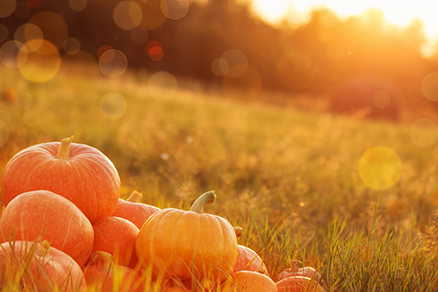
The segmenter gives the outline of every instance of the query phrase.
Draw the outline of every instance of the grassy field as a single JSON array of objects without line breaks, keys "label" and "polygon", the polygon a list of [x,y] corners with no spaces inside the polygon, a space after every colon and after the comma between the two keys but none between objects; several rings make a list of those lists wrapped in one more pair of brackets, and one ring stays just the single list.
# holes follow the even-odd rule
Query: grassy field
[{"label": "grassy field", "polygon": [[[74,134],[74,142],[87,144],[99,149],[113,161],[121,178],[123,199],[134,190],[144,193],[143,201],[161,208],[172,207],[187,209],[200,193],[215,189],[218,198],[215,204],[207,207],[205,211],[226,217],[233,225],[244,228],[244,234],[239,243],[251,247],[262,256],[273,279],[295,259],[318,269],[329,291],[438,291],[438,223],[432,220],[438,205],[435,193],[438,189],[437,171],[438,151],[436,145],[420,148],[418,141],[434,135],[431,129],[416,129],[414,134],[410,125],[368,121],[297,110],[293,106],[281,107],[258,101],[235,101],[206,91],[188,82],[180,82],[176,91],[170,86],[162,88],[150,85],[146,75],[132,73],[113,79],[87,71],[72,73],[61,72],[54,79],[42,84],[27,82],[18,71],[0,67],[0,90],[13,86],[21,93],[16,101],[0,100],[0,144],[0,174],[10,158],[20,150],[37,143],[57,141]],[[380,168],[366,168],[363,163],[374,158],[366,158],[367,149],[380,149],[377,155],[394,152],[401,166],[389,188],[379,190],[361,176],[361,172],[379,172]],[[116,113],[123,103],[106,104],[100,100],[107,92],[117,92],[124,96],[127,103],[126,113],[120,118],[111,121],[101,113]]]}]

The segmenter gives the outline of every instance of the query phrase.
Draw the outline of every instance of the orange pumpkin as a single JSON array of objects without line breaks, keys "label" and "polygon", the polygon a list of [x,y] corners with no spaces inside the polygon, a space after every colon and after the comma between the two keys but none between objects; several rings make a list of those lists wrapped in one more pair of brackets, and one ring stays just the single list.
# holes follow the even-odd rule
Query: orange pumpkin
[{"label": "orange pumpkin", "polygon": [[[34,287],[35,288],[30,290],[40,291],[86,291],[86,284],[82,270],[76,262],[69,256],[63,252],[53,247],[46,241],[40,243],[28,241],[17,241],[0,244],[0,285],[3,291],[21,291],[18,287],[22,289]],[[7,285],[18,285],[13,287]],[[16,280],[15,284],[13,280]]]},{"label": "orange pumpkin", "polygon": [[0,237],[1,243],[9,241],[20,240],[27,240],[31,241],[46,240],[50,242],[52,246],[64,252],[70,256],[81,266],[85,264],[89,257],[92,251],[94,236],[92,225],[82,212],[71,202],[63,197],[49,191],[43,190],[32,191],[21,194],[10,201],[0,218]]},{"label": "orange pumpkin", "polygon": [[146,270],[151,264],[154,276],[165,274],[182,278],[194,278],[201,279],[206,277],[225,280],[232,271],[238,257],[236,233],[234,229],[228,221],[219,216],[203,213],[204,205],[214,202],[216,198],[215,192],[209,191],[198,198],[194,203],[189,211],[185,211],[172,208],[164,209],[155,213],[148,219],[140,230],[136,243],[136,252],[140,262]]},{"label": "orange pumpkin", "polygon": [[285,278],[282,280],[277,282],[276,284],[278,291],[279,292],[325,292],[325,291],[322,286],[318,284],[318,282],[314,279],[302,276],[292,276]]},{"label": "orange pumpkin", "polygon": [[234,274],[233,277],[225,282],[222,287],[221,292],[277,292],[277,288],[275,283],[268,276],[261,274],[257,272],[249,271],[239,271]]},{"label": "orange pumpkin", "polygon": [[269,276],[268,270],[259,255],[253,250],[248,247],[242,245],[238,245],[238,249],[239,255],[237,262],[233,270],[235,272],[237,272],[243,270],[255,271],[266,275]]},{"label": "orange pumpkin", "polygon": [[13,198],[24,192],[36,190],[49,190],[66,198],[76,205],[92,223],[102,218],[109,216],[114,212],[119,198],[120,188],[120,178],[113,164],[102,152],[88,145],[72,143],[73,136],[58,142],[53,142],[38,144],[27,148],[14,155],[5,167],[1,182],[2,195],[6,207]]},{"label": "orange pumpkin", "polygon": [[128,220],[135,224],[139,229],[143,226],[144,222],[154,213],[160,210],[158,207],[153,206],[142,203],[141,204],[142,194],[136,191],[133,191],[126,201],[119,198],[117,206],[112,216],[123,218]]},{"label": "orange pumpkin", "polygon": [[127,266],[133,269],[136,268],[138,261],[135,251],[135,245],[139,230],[133,223],[125,219],[111,216],[102,219],[93,224],[94,236],[94,242],[92,252],[103,251],[110,253],[114,258],[114,262],[117,264]]},{"label": "orange pumpkin", "polygon": [[109,253],[102,251],[97,251],[92,254],[89,263],[83,269],[84,274],[87,285],[90,291],[113,292],[111,291],[126,292],[140,292],[145,291],[142,277],[135,271],[127,267],[118,265],[113,263],[113,258]]},{"label": "orange pumpkin", "polygon": [[290,264],[291,264],[291,267],[282,271],[282,272],[278,274],[277,278],[277,282],[285,278],[293,276],[302,276],[310,278],[314,278],[318,281],[322,281],[322,278],[320,274],[312,267],[305,267],[299,268],[299,265],[302,264],[301,262],[296,260],[292,260]]}]

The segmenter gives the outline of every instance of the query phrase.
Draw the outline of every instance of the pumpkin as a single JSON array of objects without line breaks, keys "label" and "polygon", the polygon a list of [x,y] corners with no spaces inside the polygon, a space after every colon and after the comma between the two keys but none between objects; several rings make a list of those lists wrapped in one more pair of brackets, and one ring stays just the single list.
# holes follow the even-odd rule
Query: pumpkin
[{"label": "pumpkin", "polygon": [[269,274],[265,265],[259,255],[253,250],[248,247],[242,245],[238,245],[238,249],[239,255],[237,262],[233,270],[235,272],[237,272],[243,270],[255,271],[266,275],[269,276]]},{"label": "pumpkin", "polygon": [[0,249],[0,287],[5,291],[21,291],[25,289],[40,291],[86,291],[86,284],[82,270],[76,262],[69,256],[63,252],[53,247],[46,240],[41,243],[26,241],[16,241],[1,244]]},{"label": "pumpkin", "polygon": [[136,252],[140,262],[146,270],[151,265],[154,276],[159,276],[163,274],[184,278],[189,278],[193,277],[199,279],[208,278],[225,280],[232,270],[236,263],[238,255],[235,230],[227,220],[219,216],[203,213],[204,205],[215,202],[216,196],[214,192],[210,191],[200,196],[188,211],[171,208],[164,209],[153,214],[141,228],[136,241]]},{"label": "pumpkin", "polygon": [[252,271],[248,271],[244,270],[235,273],[232,278],[228,280],[224,283],[220,292],[277,292],[277,288],[275,283],[268,276]]},{"label": "pumpkin", "polygon": [[76,205],[92,223],[102,218],[110,216],[114,211],[118,201],[120,190],[120,179],[116,169],[111,161],[101,152],[97,149],[87,145],[72,143],[73,136],[58,142],[51,142],[34,145],[22,150],[13,156],[5,167],[1,182],[2,193],[4,204],[7,206],[13,198],[24,192],[36,190],[49,190],[66,198]]},{"label": "pumpkin", "polygon": [[302,276],[310,278],[314,278],[318,281],[322,281],[322,278],[320,274],[312,267],[308,267],[308,266],[300,268],[299,267],[300,262],[296,260],[292,260],[291,263],[291,268],[286,269],[281,272],[277,277],[277,281],[279,281],[285,278],[292,276]]},{"label": "pumpkin", "polygon": [[71,202],[63,197],[47,190],[38,190],[24,193],[16,197],[8,204],[0,218],[0,237],[1,243],[9,241],[20,240],[38,241],[42,240],[46,240],[50,242],[52,246],[64,252],[70,256],[81,266],[85,264],[89,257],[92,251],[94,236],[92,225],[82,212]]},{"label": "pumpkin", "polygon": [[118,203],[115,210],[112,215],[118,217],[126,219],[130,221],[136,225],[140,229],[143,225],[146,220],[154,213],[160,210],[158,207],[153,206],[142,203],[141,204],[142,194],[136,191],[133,191],[126,201],[120,198],[119,197]]},{"label": "pumpkin", "polygon": [[276,284],[278,291],[279,292],[325,292],[325,291],[322,286],[318,284],[318,282],[314,279],[302,276],[291,276],[278,281]]},{"label": "pumpkin", "polygon": [[133,269],[136,268],[138,261],[135,251],[135,245],[139,230],[133,223],[125,219],[111,216],[102,219],[93,224],[94,236],[94,242],[92,252],[99,251],[104,251],[110,253],[114,258],[114,262],[117,264],[127,266]]},{"label": "pumpkin", "polygon": [[112,291],[125,292],[135,291],[138,292],[145,291],[142,277],[135,271],[127,267],[119,265],[113,263],[113,258],[109,253],[102,251],[97,251],[91,255],[89,263],[83,269],[86,282],[89,290],[91,291],[112,292]]}]

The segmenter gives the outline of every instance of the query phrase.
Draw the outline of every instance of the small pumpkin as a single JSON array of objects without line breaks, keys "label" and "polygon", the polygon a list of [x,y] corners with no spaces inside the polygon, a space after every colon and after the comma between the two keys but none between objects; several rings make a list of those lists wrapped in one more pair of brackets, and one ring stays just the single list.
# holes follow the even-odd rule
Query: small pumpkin
[{"label": "small pumpkin", "polygon": [[141,202],[143,195],[139,192],[135,191],[125,200],[119,198],[117,206],[115,210],[112,215],[118,217],[126,219],[130,221],[136,225],[140,229],[143,225],[146,220],[154,213],[160,210],[160,208],[142,203]]},{"label": "small pumpkin", "polygon": [[164,209],[153,214],[141,228],[136,241],[136,252],[140,262],[146,270],[150,264],[155,277],[163,274],[167,276],[174,276],[182,278],[195,278],[199,279],[208,278],[225,280],[235,265],[238,257],[236,233],[233,227],[227,220],[219,216],[203,213],[204,205],[215,202],[216,196],[214,192],[210,191],[200,196],[188,211],[171,208]]},{"label": "small pumpkin", "polygon": [[237,272],[243,270],[255,271],[266,275],[269,276],[268,270],[267,269],[264,263],[260,257],[255,251],[248,247],[242,245],[238,245],[238,249],[239,255],[237,262],[233,270],[235,272]]},{"label": "small pumpkin", "polygon": [[135,269],[137,265],[138,261],[135,251],[135,245],[139,230],[132,222],[122,218],[111,216],[102,219],[93,224],[94,236],[94,242],[92,252],[103,251],[110,253],[114,258],[114,262],[117,264],[126,266]]},{"label": "small pumpkin", "polygon": [[85,264],[91,254],[93,245],[94,235],[92,225],[82,212],[71,202],[65,198],[50,191],[44,190],[37,190],[28,192],[21,194],[10,201],[0,218],[0,239],[1,243],[10,241],[19,240],[37,241],[46,240],[50,242],[52,246],[64,252],[70,256],[81,266]]},{"label": "small pumpkin", "polygon": [[291,276],[283,279],[275,283],[279,292],[325,292],[322,286],[314,279],[302,276]]},{"label": "small pumpkin", "polygon": [[78,264],[69,256],[63,252],[51,246],[46,240],[41,243],[28,241],[14,241],[1,244],[0,249],[0,285],[3,291],[15,291],[32,288],[37,291],[63,291],[67,292],[74,291],[86,291],[86,283],[84,279],[84,275]]},{"label": "small pumpkin", "polygon": [[275,284],[272,279],[265,275],[252,271],[248,271],[245,270],[234,273],[233,277],[225,282],[222,287],[221,292],[277,292],[277,288]]},{"label": "small pumpkin", "polygon": [[135,271],[125,266],[114,264],[113,258],[109,253],[102,251],[96,251],[91,255],[90,260],[83,270],[88,289],[91,291],[112,292],[112,291],[125,292],[140,292],[145,291],[145,288],[142,277]]},{"label": "small pumpkin", "polygon": [[292,260],[290,264],[290,268],[284,270],[280,273],[279,273],[277,277],[277,281],[279,281],[285,278],[292,276],[302,276],[310,278],[314,278],[318,281],[322,281],[322,279],[321,275],[317,272],[315,268],[307,266],[305,267],[299,268],[299,265],[302,264],[301,262],[296,260]]},{"label": "small pumpkin", "polygon": [[73,136],[58,142],[52,142],[37,144],[22,150],[13,156],[6,165],[2,176],[1,185],[3,200],[6,207],[12,199],[24,192],[38,190],[49,190],[66,198],[76,205],[92,223],[102,218],[109,216],[114,212],[119,198],[120,188],[120,179],[116,169],[111,161],[101,152],[96,148],[83,144],[72,143]]}]

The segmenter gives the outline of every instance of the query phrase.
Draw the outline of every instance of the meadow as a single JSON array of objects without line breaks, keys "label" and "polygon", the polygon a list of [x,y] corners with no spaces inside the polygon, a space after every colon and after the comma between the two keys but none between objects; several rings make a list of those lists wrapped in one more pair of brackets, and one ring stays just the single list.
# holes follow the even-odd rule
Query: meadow
[{"label": "meadow", "polygon": [[[149,75],[139,72],[128,72],[118,78],[109,78],[84,68],[64,68],[54,79],[40,84],[27,81],[18,71],[0,67],[0,90],[13,86],[20,92],[16,101],[0,98],[0,174],[10,158],[19,151],[34,144],[55,141],[74,135],[74,142],[88,144],[100,150],[114,162],[122,181],[121,197],[125,198],[135,189],[143,194],[143,202],[163,208],[169,207],[187,209],[199,195],[209,190],[216,190],[217,202],[206,207],[206,212],[222,216],[244,230],[238,244],[249,246],[262,257],[273,280],[294,259],[316,268],[322,275],[327,291],[438,291],[438,256],[437,181],[438,149],[435,145],[422,147],[421,142],[436,134],[429,128],[413,128],[406,121],[399,124],[332,115],[327,113],[298,109],[294,104],[280,106],[266,102],[270,93],[264,93],[265,101],[227,98],[194,82],[182,81],[161,86],[149,82]],[[363,178],[363,162],[372,149],[395,154],[401,166],[389,187],[381,188]],[[126,99],[127,110],[119,119],[109,119],[125,105],[119,101],[103,102],[101,97],[110,92],[117,92]],[[380,168],[365,170],[378,173]]]}]

